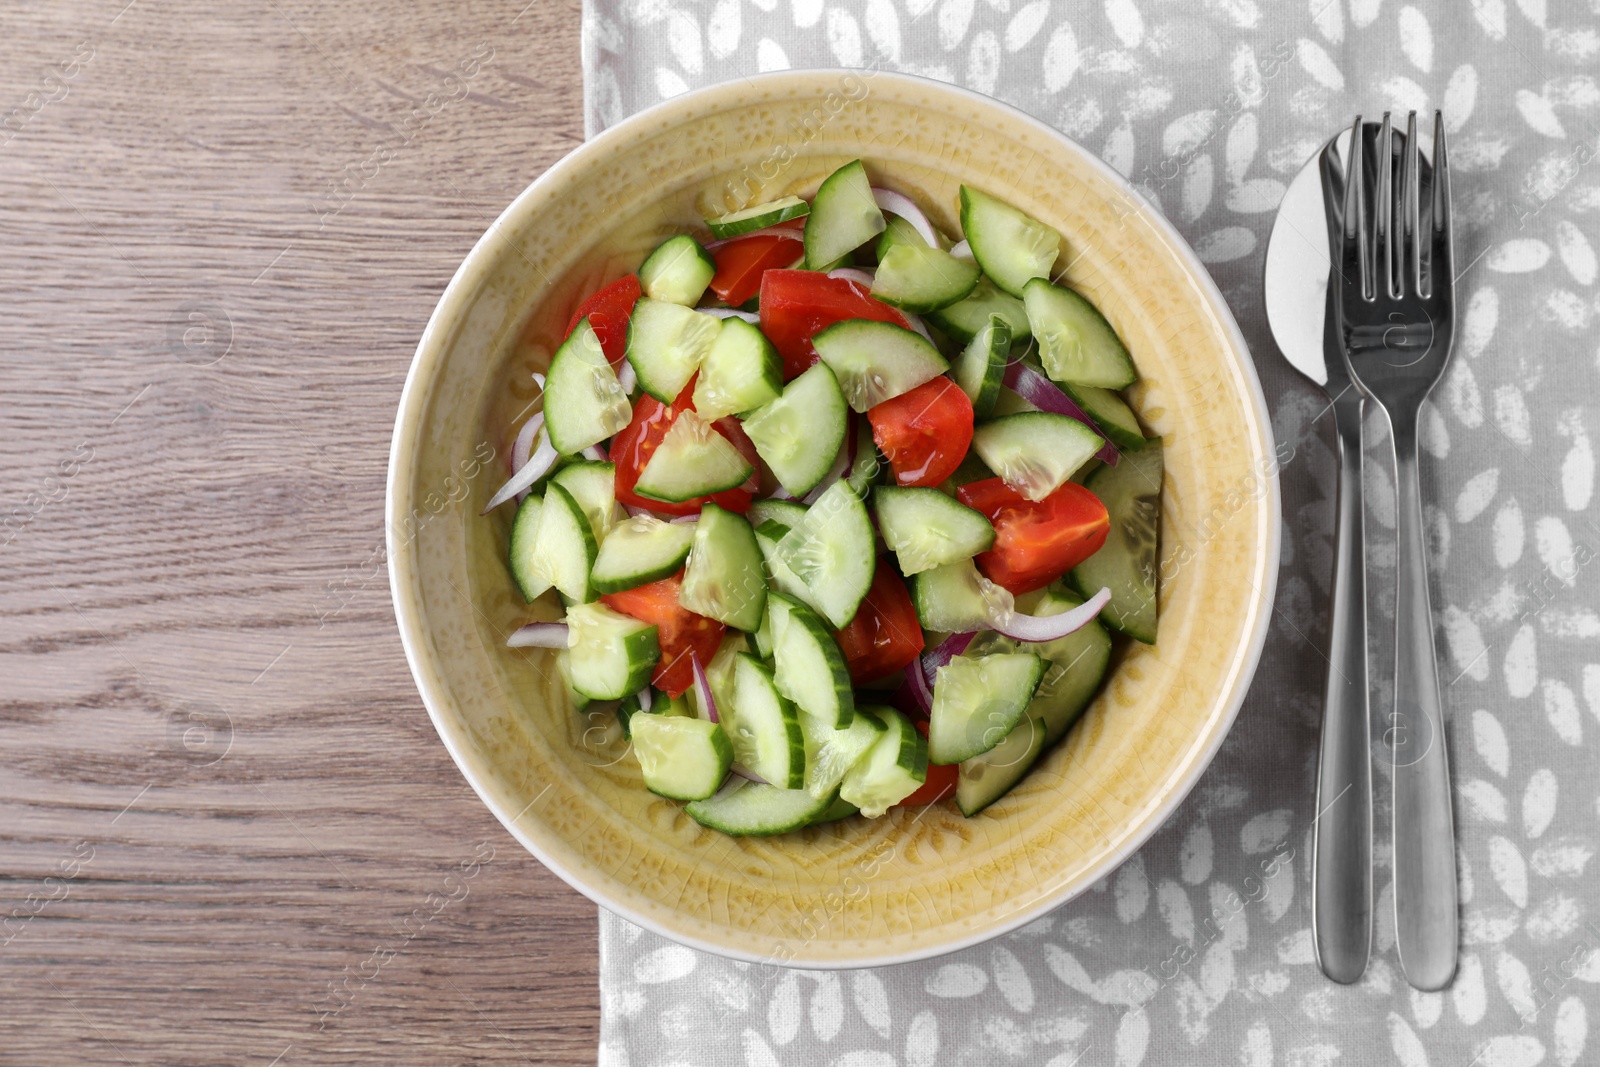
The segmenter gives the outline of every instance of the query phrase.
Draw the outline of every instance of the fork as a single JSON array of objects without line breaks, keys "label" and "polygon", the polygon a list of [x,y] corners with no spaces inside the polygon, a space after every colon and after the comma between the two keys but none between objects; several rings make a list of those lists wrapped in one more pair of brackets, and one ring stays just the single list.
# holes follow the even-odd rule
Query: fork
[{"label": "fork", "polygon": [[[1356,384],[1388,414],[1397,488],[1397,569],[1394,704],[1384,736],[1393,759],[1393,834],[1396,936],[1401,965],[1411,986],[1434,991],[1449,984],[1457,965],[1458,903],[1451,796],[1427,567],[1418,467],[1418,424],[1421,405],[1444,372],[1453,347],[1455,306],[1448,165],[1441,113],[1435,111],[1432,174],[1423,171],[1414,110],[1399,145],[1388,112],[1376,133],[1357,116],[1350,141],[1348,172],[1344,178],[1340,249],[1332,282],[1340,291],[1336,306],[1347,361]],[[1337,171],[1337,159],[1324,157],[1330,171]]]}]

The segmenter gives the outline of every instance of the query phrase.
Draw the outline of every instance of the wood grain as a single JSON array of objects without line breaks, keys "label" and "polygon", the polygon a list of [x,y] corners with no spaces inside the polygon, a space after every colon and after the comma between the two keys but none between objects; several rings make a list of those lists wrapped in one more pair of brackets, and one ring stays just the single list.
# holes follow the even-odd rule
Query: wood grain
[{"label": "wood grain", "polygon": [[383,485],[394,410],[414,345],[446,281],[487,224],[519,190],[582,139],[578,1],[360,4],[75,0],[8,7],[0,29],[0,539],[0,1063],[593,1063],[598,1019],[594,908],[529,857],[487,813],[451,763],[421,707],[397,639],[381,557]]}]

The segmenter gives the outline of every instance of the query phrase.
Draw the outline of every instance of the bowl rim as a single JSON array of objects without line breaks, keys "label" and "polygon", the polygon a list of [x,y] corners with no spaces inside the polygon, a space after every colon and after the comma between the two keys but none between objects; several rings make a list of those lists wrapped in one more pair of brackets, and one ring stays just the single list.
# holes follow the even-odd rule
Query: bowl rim
[{"label": "bowl rim", "polygon": [[[522,812],[501,811],[451,735],[423,648],[426,641],[422,619],[411,611],[401,589],[400,559],[409,551],[399,536],[398,491],[413,469],[405,455],[423,406],[422,381],[446,354],[445,339],[459,321],[465,300],[477,287],[483,268],[500,253],[493,247],[497,229],[519,216],[527,203],[569,171],[583,166],[590,151],[634,135],[666,116],[682,111],[690,119],[704,100],[727,92],[736,83],[724,80],[646,107],[585,141],[551,165],[518,194],[480,236],[444,289],[421,335],[401,393],[392,438],[385,490],[386,565],[397,625],[408,666],[434,728],[464,778],[501,825],[545,867],[598,906],[671,941],[718,956],[751,963],[773,964],[770,954],[754,953],[676,930],[587,884],[516,824]],[[902,951],[855,957],[792,958],[781,965],[813,970],[838,970],[895,965],[941,957],[989,941],[1024,926],[1066,904],[1121,867],[1175,814],[1213,761],[1248,696],[1270,627],[1281,549],[1281,497],[1277,465],[1266,479],[1267,510],[1260,607],[1243,656],[1239,659],[1224,714],[1168,792],[1097,865],[1098,873],[966,935]],[[878,69],[821,67],[793,69],[741,77],[739,81],[754,88],[852,72],[948,94],[1001,111],[1038,134],[1065,144],[1092,170],[1122,191],[1141,218],[1165,237],[1219,321],[1236,355],[1267,455],[1275,455],[1275,439],[1266,398],[1248,344],[1222,292],[1187,240],[1121,173],[1065,133],[1014,106],[971,89],[917,75]]]}]

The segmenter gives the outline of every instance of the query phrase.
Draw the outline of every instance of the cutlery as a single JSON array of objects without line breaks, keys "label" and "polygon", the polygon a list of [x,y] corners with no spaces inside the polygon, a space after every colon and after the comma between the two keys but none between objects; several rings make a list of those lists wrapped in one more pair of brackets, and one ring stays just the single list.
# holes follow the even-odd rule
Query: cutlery
[{"label": "cutlery", "polygon": [[1320,968],[1336,982],[1353,983],[1365,972],[1370,950],[1373,902],[1371,869],[1372,803],[1364,567],[1362,446],[1361,437],[1362,399],[1351,381],[1335,316],[1326,304],[1337,295],[1329,286],[1330,256],[1338,242],[1325,217],[1318,155],[1312,157],[1287,189],[1269,238],[1264,283],[1266,311],[1273,334],[1288,362],[1325,392],[1334,413],[1338,467],[1327,673],[1318,766],[1312,861],[1313,939]]},{"label": "cutlery", "polygon": [[1393,760],[1393,830],[1396,936],[1401,965],[1410,984],[1421,990],[1437,990],[1447,985],[1456,970],[1458,925],[1455,856],[1448,766],[1430,599],[1418,467],[1418,423],[1421,405],[1444,372],[1453,346],[1455,306],[1448,167],[1442,117],[1435,111],[1432,167],[1424,170],[1417,142],[1416,113],[1410,112],[1404,137],[1398,143],[1388,112],[1377,129],[1358,118],[1353,125],[1345,168],[1331,144],[1322,151],[1322,170],[1330,219],[1339,228],[1340,242],[1329,284],[1338,297],[1328,301],[1354,382],[1388,414],[1397,488],[1396,652],[1393,708],[1385,735]]}]

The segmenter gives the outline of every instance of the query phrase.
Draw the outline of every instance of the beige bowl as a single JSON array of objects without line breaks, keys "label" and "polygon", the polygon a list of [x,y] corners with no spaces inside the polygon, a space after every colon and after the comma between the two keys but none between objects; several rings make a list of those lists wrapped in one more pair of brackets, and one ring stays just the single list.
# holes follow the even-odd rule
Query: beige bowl
[{"label": "beige bowl", "polygon": [[[1175,809],[1216,752],[1244,697],[1267,631],[1279,549],[1279,505],[1270,424],[1247,348],[1218,290],[1186,243],[1108,167],[1056,131],[993,100],[945,85],[888,73],[786,72],[730,83],[668,101],[609,130],[559,162],[517,198],[471,252],[446,290],[421,340],[400,404],[390,463],[387,510],[390,577],[402,640],[425,704],[443,741],[482,800],[524,845],[567,882],[610,910],[675,940],[732,957],[824,968],[899,963],[955,950],[1011,930],[1082,892],[1128,857]],[[733,839],[698,827],[676,803],[649,794],[609,717],[577,715],[565,702],[548,651],[506,649],[505,634],[559,608],[524,605],[504,566],[511,509],[478,515],[504,477],[511,437],[537,395],[528,375],[544,367],[574,307],[599,285],[635,268],[657,241],[710,215],[787,193],[809,194],[838,165],[860,156],[878,182],[914,196],[943,228],[954,230],[958,184],[975,183],[1063,232],[1067,280],[1101,309],[1127,343],[1143,376],[1135,397],[1146,424],[1165,438],[1160,645],[1126,650],[1105,689],[1076,729],[1012,794],[970,821],[948,803],[827,825],[772,839]]]}]

